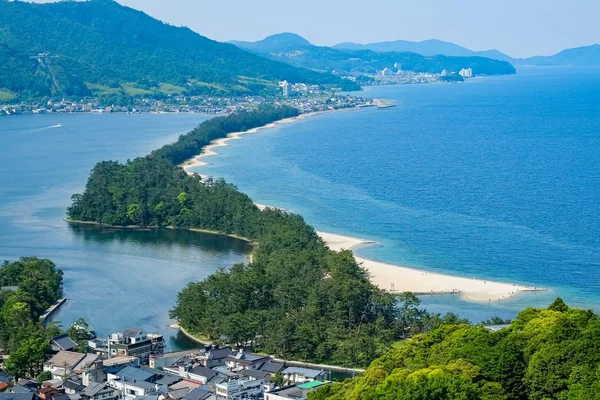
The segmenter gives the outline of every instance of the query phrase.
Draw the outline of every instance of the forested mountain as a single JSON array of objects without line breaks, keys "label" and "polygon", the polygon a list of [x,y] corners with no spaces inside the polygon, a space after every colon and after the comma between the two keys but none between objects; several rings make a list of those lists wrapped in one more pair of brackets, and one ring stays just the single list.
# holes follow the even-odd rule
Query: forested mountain
[{"label": "forested mountain", "polygon": [[332,48],[351,50],[369,50],[377,52],[411,52],[427,56],[442,55],[447,56],[470,57],[485,57],[505,61],[512,62],[513,58],[497,50],[474,51],[454,43],[434,39],[417,42],[402,40],[380,42],[365,44],[361,44],[349,42],[339,43]]},{"label": "forested mountain", "polygon": [[231,42],[240,47],[295,66],[325,72],[333,72],[339,75],[351,75],[374,74],[386,68],[394,69],[396,64],[401,64],[402,70],[417,72],[439,73],[443,70],[458,72],[463,68],[472,68],[475,75],[488,75],[515,74],[515,68],[507,62],[483,57],[449,57],[442,55],[425,56],[412,52],[377,52],[370,50],[351,50],[312,45],[304,39],[297,35],[287,33],[270,36],[258,42]]},{"label": "forested mountain", "polygon": [[390,351],[382,357],[374,361],[364,374],[355,379],[325,387],[309,395],[309,400],[512,400],[544,400],[557,399],[588,400],[600,398],[600,353],[597,348],[600,341],[600,318],[590,310],[570,309],[558,298],[548,309],[525,308],[508,328],[493,332],[481,326],[457,325],[444,325],[428,334],[418,335],[401,347]]},{"label": "forested mountain", "polygon": [[594,44],[594,45],[568,49],[562,51],[552,56],[539,56],[517,60],[519,64],[546,66],[568,65],[575,66],[600,66],[600,44]]},{"label": "forested mountain", "polygon": [[239,47],[258,52],[275,52],[288,51],[313,47],[313,45],[308,40],[296,34],[288,32],[269,36],[262,40],[254,42],[242,41],[230,41],[229,43],[233,44]]},{"label": "forested mountain", "polygon": [[213,41],[186,28],[170,26],[139,11],[123,6],[112,0],[93,0],[84,2],[66,1],[56,3],[40,4],[0,0],[0,90],[9,91],[22,97],[43,96],[85,95],[124,96],[167,93],[212,94],[245,94],[276,90],[278,80],[340,86],[344,85],[356,86],[331,75],[297,68],[243,51],[232,45]]}]

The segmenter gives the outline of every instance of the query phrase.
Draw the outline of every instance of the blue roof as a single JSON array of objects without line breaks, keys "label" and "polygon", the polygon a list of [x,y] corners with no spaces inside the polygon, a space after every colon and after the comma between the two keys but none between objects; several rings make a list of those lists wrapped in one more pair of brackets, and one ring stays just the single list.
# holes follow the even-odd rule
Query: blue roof
[{"label": "blue roof", "polygon": [[130,382],[134,380],[139,381],[146,381],[152,378],[157,375],[142,369],[128,366],[117,373],[120,379]]}]

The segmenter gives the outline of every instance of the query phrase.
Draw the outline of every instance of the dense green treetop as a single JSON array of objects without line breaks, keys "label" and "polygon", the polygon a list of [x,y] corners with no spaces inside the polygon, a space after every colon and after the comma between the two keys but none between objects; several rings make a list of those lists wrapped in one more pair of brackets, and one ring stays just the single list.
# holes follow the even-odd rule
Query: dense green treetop
[{"label": "dense green treetop", "polygon": [[171,26],[138,11],[109,0],[92,0],[84,2],[66,1],[47,4],[0,1],[0,89],[9,90],[23,98],[46,96],[114,96],[119,93],[130,96],[152,95],[176,91],[189,94],[244,94],[278,91],[277,81],[282,80],[356,88],[354,84],[331,75],[302,69],[246,52],[232,45],[216,42],[200,35],[187,28]]},{"label": "dense green treetop", "polygon": [[364,374],[355,379],[321,389],[309,396],[311,400],[425,399],[429,400],[478,399],[530,399],[535,400],[558,399],[600,399],[600,318],[590,310],[569,309],[559,298],[548,309],[525,308],[508,328],[493,332],[481,326],[459,325],[443,325],[430,333],[415,336],[403,346],[392,350],[373,362]]},{"label": "dense green treetop", "polygon": [[[11,289],[0,290],[0,353],[5,353],[16,350],[24,340],[33,337],[45,337],[44,329],[40,321],[40,316],[62,296],[62,272],[49,260],[32,257],[26,257],[14,262],[5,261],[0,267],[0,287],[11,287]],[[17,290],[12,290],[15,286]]]}]

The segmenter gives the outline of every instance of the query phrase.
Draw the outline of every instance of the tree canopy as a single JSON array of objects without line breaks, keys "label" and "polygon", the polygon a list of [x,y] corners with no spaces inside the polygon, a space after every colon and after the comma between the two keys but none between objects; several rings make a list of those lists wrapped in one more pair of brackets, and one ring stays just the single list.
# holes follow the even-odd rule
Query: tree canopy
[{"label": "tree canopy", "polygon": [[415,336],[403,346],[388,352],[373,362],[364,374],[355,379],[323,388],[308,396],[310,400],[425,399],[429,400],[442,399],[528,399],[535,400],[558,399],[595,399],[600,397],[600,354],[597,349],[600,338],[600,318],[590,310],[570,309],[558,298],[548,309],[528,308],[522,311],[509,327],[498,331],[491,331],[481,326],[459,325],[442,325],[430,333]]},{"label": "tree canopy", "polygon": [[62,273],[50,260],[33,257],[24,257],[14,262],[5,261],[0,268],[0,287],[6,288],[0,291],[0,352],[9,352],[16,351],[25,340],[38,337],[47,337],[39,317],[62,296]]}]

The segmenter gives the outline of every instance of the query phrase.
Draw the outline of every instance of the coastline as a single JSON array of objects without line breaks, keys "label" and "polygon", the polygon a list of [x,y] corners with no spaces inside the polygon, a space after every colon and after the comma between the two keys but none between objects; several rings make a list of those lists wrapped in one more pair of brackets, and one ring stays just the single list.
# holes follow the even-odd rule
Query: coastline
[{"label": "coastline", "polygon": [[[213,140],[208,145],[204,146],[200,154],[184,162],[181,166],[188,174],[194,174],[189,169],[208,165],[211,163],[202,160],[208,157],[214,156],[220,154],[212,150],[218,147],[222,147],[229,146],[229,140],[240,140],[243,135],[257,133],[262,130],[276,127],[277,125],[286,124],[302,120],[314,116],[326,113],[348,111],[358,110],[359,108],[355,107],[353,108],[343,108],[334,110],[313,112],[304,114],[294,117],[284,119],[259,127],[240,132],[234,132],[227,134],[227,137]],[[202,177],[205,177],[205,175],[198,174]]]},{"label": "coastline", "polygon": [[[354,254],[356,261],[361,264],[368,274],[372,283],[379,287],[392,293],[412,292],[419,295],[448,294],[455,294],[473,302],[489,302],[506,300],[525,292],[547,291],[547,289],[523,285],[505,283],[501,282],[443,274],[381,262],[363,257]],[[303,114],[297,117],[285,119],[243,132],[236,132],[228,134],[226,138],[216,139],[202,149],[202,153],[181,164],[182,168],[189,174],[195,174],[189,169],[210,164],[203,159],[219,154],[212,149],[229,145],[228,141],[241,139],[243,135],[257,133],[261,130],[275,127],[280,124],[291,123],[312,116],[320,114],[325,112]],[[375,244],[375,242],[358,238],[323,232],[316,232],[329,248],[335,251],[348,250],[354,251],[361,247]],[[271,206],[256,204],[259,208],[263,209]]]}]

